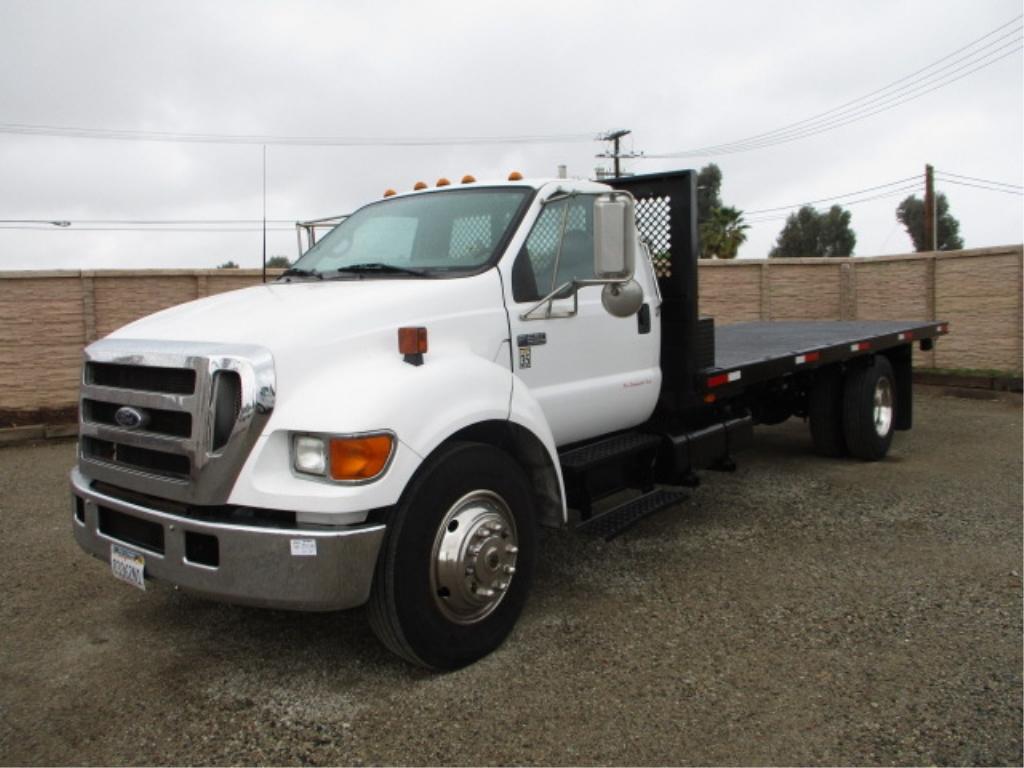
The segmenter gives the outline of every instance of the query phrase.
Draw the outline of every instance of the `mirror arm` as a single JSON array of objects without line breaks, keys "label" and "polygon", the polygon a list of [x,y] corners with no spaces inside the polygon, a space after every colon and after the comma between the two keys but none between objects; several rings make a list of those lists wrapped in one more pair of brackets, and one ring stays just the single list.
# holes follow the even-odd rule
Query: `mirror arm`
[{"label": "mirror arm", "polygon": [[572,311],[565,315],[559,315],[555,317],[569,317],[578,313],[578,292],[580,288],[589,286],[622,285],[628,283],[631,278],[623,279],[606,279],[593,278],[589,279],[575,279],[562,284],[540,299],[528,309],[519,315],[521,321],[540,319],[531,315],[546,304],[549,305],[545,317],[552,317],[550,306],[554,300],[568,297],[562,295],[567,289],[572,288],[573,306]]},{"label": "mirror arm", "polygon": [[548,306],[546,316],[551,317],[551,305],[556,298],[564,298],[564,296],[558,296],[570,287],[573,291],[574,305],[573,314],[575,314],[577,307],[577,293],[576,289],[577,281],[573,280],[565,283],[555,288],[520,315],[520,320],[539,319],[530,316],[547,303]]}]

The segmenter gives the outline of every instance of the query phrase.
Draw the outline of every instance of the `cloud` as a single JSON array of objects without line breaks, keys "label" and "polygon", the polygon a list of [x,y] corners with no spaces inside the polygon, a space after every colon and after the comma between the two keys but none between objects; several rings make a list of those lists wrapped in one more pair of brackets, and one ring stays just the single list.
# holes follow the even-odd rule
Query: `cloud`
[{"label": "cloud", "polygon": [[[804,1],[784,4],[620,3],[522,3],[488,6],[477,3],[0,2],[0,122],[165,131],[287,135],[420,136],[559,134],[631,128],[626,147],[655,153],[740,139],[812,115],[866,93],[943,56],[1018,14],[1019,3],[1000,0],[935,8],[921,0],[896,5],[873,1],[836,6]],[[926,161],[950,171],[1021,184],[1024,136],[1020,54],[908,105],[826,134],[754,152],[688,160],[682,166],[715,161],[723,168],[725,201],[751,210],[843,193],[921,172]],[[262,210],[261,152],[259,146],[116,142],[0,134],[0,219],[255,219]],[[268,215],[273,219],[310,218],[348,211],[392,188],[470,173],[499,179],[514,168],[530,175],[552,175],[563,162],[574,176],[591,176],[603,144],[376,148],[270,147],[268,151]],[[0,268],[159,267],[211,266],[229,259],[250,267],[259,263],[260,233],[0,231]],[[946,190],[969,246],[1021,241],[1021,198],[961,187]],[[893,228],[896,198],[852,207],[860,255],[907,248],[906,236]],[[783,222],[756,225],[740,256],[765,256]],[[294,255],[294,233],[273,231],[268,252]],[[642,172],[681,167],[675,160],[627,162],[627,169]]]}]

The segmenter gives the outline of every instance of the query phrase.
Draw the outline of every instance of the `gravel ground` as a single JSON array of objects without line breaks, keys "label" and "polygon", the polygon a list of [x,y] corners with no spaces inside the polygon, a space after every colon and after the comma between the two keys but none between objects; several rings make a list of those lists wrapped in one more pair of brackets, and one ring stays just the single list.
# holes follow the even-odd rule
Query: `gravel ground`
[{"label": "gravel ground", "polygon": [[611,544],[554,532],[545,532],[537,587],[513,636],[496,654],[458,673],[432,674],[404,665],[375,642],[361,610],[320,616],[220,606],[160,587],[141,593],[111,579],[107,566],[79,551],[72,540],[65,477],[74,455],[71,442],[0,449],[0,578],[0,764],[382,763],[717,764],[1022,764],[1022,410],[1019,396],[971,400],[921,388],[915,430],[898,435],[890,459],[877,465],[813,458],[805,426],[797,420],[762,432],[734,475],[708,473],[688,503],[646,521]]}]

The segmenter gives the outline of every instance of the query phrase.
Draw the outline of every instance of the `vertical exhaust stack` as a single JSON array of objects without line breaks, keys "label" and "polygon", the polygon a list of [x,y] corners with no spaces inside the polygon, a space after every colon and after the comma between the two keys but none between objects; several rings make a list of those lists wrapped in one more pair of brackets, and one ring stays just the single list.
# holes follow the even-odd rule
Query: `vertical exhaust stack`
[{"label": "vertical exhaust stack", "polygon": [[650,249],[662,297],[662,336],[661,363],[663,374],[661,403],[665,407],[677,411],[701,405],[702,400],[696,386],[699,352],[703,350],[703,358],[708,356],[707,344],[702,342],[698,319],[698,264],[699,250],[697,216],[696,171],[687,170],[605,179],[605,183],[615,188],[630,192],[636,200],[636,217],[639,236]]},{"label": "vertical exhaust stack", "polygon": [[564,164],[559,164],[557,167],[557,178],[562,179],[567,179],[567,166]]}]

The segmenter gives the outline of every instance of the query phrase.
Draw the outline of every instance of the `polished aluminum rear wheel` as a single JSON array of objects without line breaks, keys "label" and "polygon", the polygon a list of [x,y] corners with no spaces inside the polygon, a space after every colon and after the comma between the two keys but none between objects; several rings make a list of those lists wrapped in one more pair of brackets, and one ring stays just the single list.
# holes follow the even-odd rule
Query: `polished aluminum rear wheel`
[{"label": "polished aluminum rear wheel", "polygon": [[887,377],[882,377],[876,380],[873,397],[873,421],[876,433],[880,437],[884,438],[888,435],[892,427],[894,411],[894,400],[891,380]]}]

